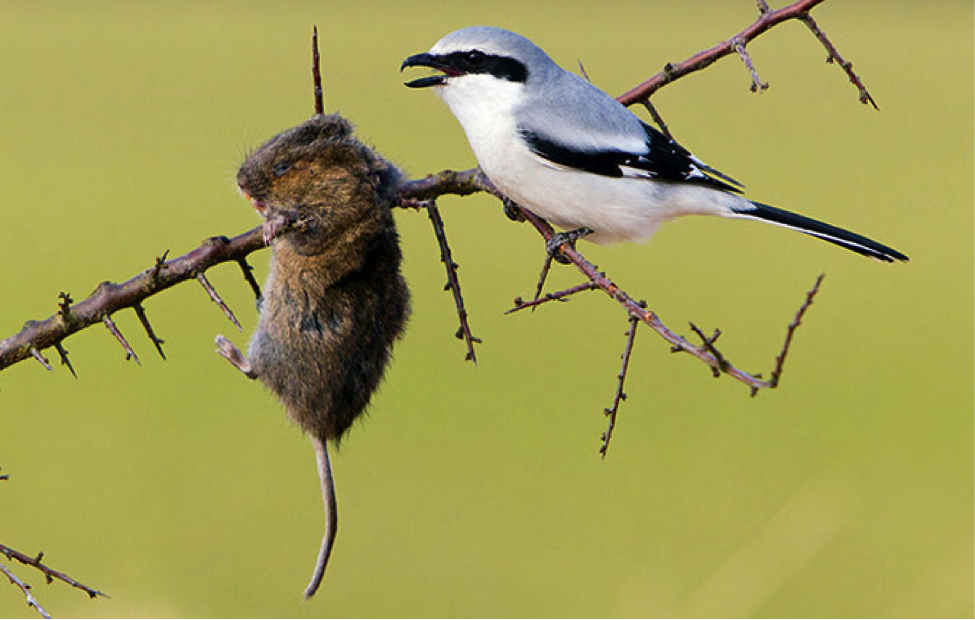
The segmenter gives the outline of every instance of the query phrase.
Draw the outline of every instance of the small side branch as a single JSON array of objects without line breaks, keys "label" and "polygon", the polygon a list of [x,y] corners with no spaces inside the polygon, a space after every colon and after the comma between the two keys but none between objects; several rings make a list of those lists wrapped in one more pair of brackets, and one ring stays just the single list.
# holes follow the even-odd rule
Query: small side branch
[{"label": "small side branch", "polygon": [[776,359],[775,367],[771,374],[770,382],[770,387],[777,387],[781,377],[785,360],[789,349],[791,345],[794,334],[806,312],[813,302],[818,293],[825,274],[820,274],[817,278],[812,288],[806,295],[805,300],[799,309],[793,321],[788,325],[786,337],[781,350]]},{"label": "small side branch", "polygon": [[709,339],[692,321],[689,326],[702,341],[703,345],[707,350],[718,362],[718,366],[711,368],[714,377],[718,379],[725,370],[730,367],[730,363],[726,360],[722,353],[718,350],[714,344],[721,334],[721,330],[717,329]]},{"label": "small side branch", "polygon": [[739,39],[734,39],[733,44],[736,51],[750,73],[752,81],[750,88],[751,92],[763,92],[769,88],[769,83],[761,81],[755,68],[751,57],[746,50],[744,42]]},{"label": "small side branch", "polygon": [[241,258],[236,261],[241,269],[243,276],[250,287],[255,296],[255,298],[258,302],[262,299],[262,295],[260,287],[253,274],[253,267],[249,264],[245,258]]},{"label": "small side branch", "polygon": [[520,296],[514,299],[514,306],[503,314],[510,314],[526,308],[535,308],[547,302],[555,301],[566,302],[570,296],[580,292],[596,290],[599,288],[595,283],[590,281],[564,290],[552,293],[548,293],[541,297],[537,296],[532,301],[526,302]]},{"label": "small side branch", "polygon": [[617,377],[618,381],[616,391],[612,405],[603,412],[608,418],[608,425],[601,437],[602,442],[599,451],[603,459],[605,459],[615,426],[620,404],[627,398],[623,388],[628,369],[630,358],[632,353],[638,324],[640,319],[636,316],[630,316],[629,321],[629,327],[626,333],[626,343],[621,357],[622,361],[621,369]]},{"label": "small side branch", "polygon": [[673,141],[674,138],[666,123],[653,104],[648,99],[642,102],[642,103],[661,132],[669,139]]},{"label": "small side branch", "polygon": [[25,596],[27,606],[35,609],[42,618],[50,619],[51,617],[38,602],[31,592],[31,586],[20,579],[4,565],[0,563],[0,572],[6,575],[10,583],[18,587]]},{"label": "small side branch", "polygon": [[455,337],[465,340],[467,350],[465,361],[471,361],[476,365],[475,343],[483,342],[473,335],[469,323],[468,313],[465,307],[457,272],[459,265],[453,260],[451,251],[446,237],[443,220],[435,202],[431,200],[424,204],[433,227],[440,251],[441,261],[445,266],[448,281],[443,289],[451,292],[454,300],[460,324]]},{"label": "small side branch", "polygon": [[313,26],[312,48],[313,58],[312,66],[314,90],[314,99],[315,115],[324,115],[324,105],[322,84],[322,80],[320,70],[320,58],[318,42],[318,31],[317,26]]},{"label": "small side branch", "polygon": [[44,556],[42,552],[33,557],[19,552],[0,543],[0,552],[9,559],[15,560],[25,565],[33,567],[43,574],[47,583],[52,583],[56,580],[63,582],[77,589],[84,591],[89,597],[93,599],[98,597],[109,598],[107,594],[81,583],[64,573],[54,569],[41,562]]},{"label": "small side branch", "polygon": [[853,70],[852,62],[844,60],[830,40],[818,25],[812,16],[807,13],[799,18],[807,26],[825,48],[828,54],[826,62],[831,63],[836,62],[844,71],[847,75],[850,82],[858,89],[860,103],[872,105],[875,110],[879,110],[878,106],[863,84],[861,80]]},{"label": "small side branch", "polygon": [[763,89],[767,85],[759,80],[750,59],[744,51],[746,45],[775,26],[790,20],[797,19],[802,21],[807,25],[826,48],[830,58],[840,63],[853,83],[859,90],[860,101],[877,105],[863,87],[859,79],[852,71],[852,65],[842,59],[833,45],[820,30],[811,16],[810,11],[825,0],[801,0],[777,10],[770,10],[765,0],[758,0],[757,4],[760,15],[756,21],[735,35],[716,45],[700,52],[681,62],[675,63],[667,63],[661,71],[618,97],[617,100],[626,105],[647,101],[657,90],[687,75],[704,69],[723,57],[736,53],[740,55],[753,76],[752,90]]}]

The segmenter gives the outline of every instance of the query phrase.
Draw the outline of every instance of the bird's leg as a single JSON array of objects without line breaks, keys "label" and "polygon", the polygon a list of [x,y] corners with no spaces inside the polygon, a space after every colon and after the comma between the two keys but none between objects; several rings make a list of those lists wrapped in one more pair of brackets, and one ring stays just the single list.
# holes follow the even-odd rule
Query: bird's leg
[{"label": "bird's leg", "polygon": [[253,369],[249,361],[237,347],[222,335],[218,335],[215,340],[217,347],[217,353],[226,359],[246,376],[251,379],[256,379],[258,375]]},{"label": "bird's leg", "polygon": [[581,227],[570,231],[555,233],[552,237],[546,241],[546,252],[555,260],[561,264],[569,264],[570,261],[562,254],[562,246],[566,244],[573,248],[576,241],[581,238],[594,233],[592,229],[585,227]]}]

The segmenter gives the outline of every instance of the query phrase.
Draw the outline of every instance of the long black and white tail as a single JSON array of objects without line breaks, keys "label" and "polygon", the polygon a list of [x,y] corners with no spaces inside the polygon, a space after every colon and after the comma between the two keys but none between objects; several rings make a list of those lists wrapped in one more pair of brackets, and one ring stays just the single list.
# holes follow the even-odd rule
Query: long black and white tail
[{"label": "long black and white tail", "polygon": [[731,217],[759,220],[790,228],[824,240],[860,254],[886,262],[909,261],[908,257],[897,250],[850,231],[807,217],[757,202],[751,202],[749,207],[738,207],[733,209],[734,215]]}]

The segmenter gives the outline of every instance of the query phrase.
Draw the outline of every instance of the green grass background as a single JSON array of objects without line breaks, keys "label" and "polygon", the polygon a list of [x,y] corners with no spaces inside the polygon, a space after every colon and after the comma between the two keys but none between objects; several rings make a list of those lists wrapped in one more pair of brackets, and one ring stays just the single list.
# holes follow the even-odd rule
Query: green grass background
[{"label": "green grass background", "polygon": [[[541,240],[527,226],[510,223],[492,198],[441,200],[479,347],[479,368],[466,363],[430,224],[423,213],[398,212],[413,318],[369,414],[335,456],[342,526],[324,586],[313,602],[300,601],[320,540],[322,520],[311,446],[260,385],[246,381],[212,351],[216,333],[247,343],[192,282],[145,304],[170,360],[158,359],[130,311],[115,317],[143,360],[137,367],[99,326],[66,341],[81,380],[26,360],[0,374],[0,465],[11,480],[0,484],[0,541],[30,554],[43,550],[52,565],[112,595],[97,601],[13,564],[56,616],[970,616],[973,611],[973,122],[971,3],[826,2],[814,15],[862,75],[881,111],[858,105],[855,90],[800,23],[781,26],[748,47],[770,91],[752,95],[747,72],[735,57],[668,87],[653,99],[680,140],[706,161],[747,183],[752,197],[866,233],[911,255],[910,265],[882,265],[780,228],[693,217],[665,226],[647,246],[583,247],[587,255],[682,333],[688,320],[724,330],[723,349],[740,367],[768,373],[789,320],[817,274],[827,272],[823,290],[797,337],[781,388],[750,400],[744,387],[668,350],[652,331],[640,331],[615,440],[605,462],[596,454],[627,325],[620,309],[597,293],[533,313],[502,317],[513,296],[530,294],[541,260]],[[257,224],[255,212],[236,194],[232,175],[249,148],[312,114],[308,42],[312,24],[320,27],[327,108],[353,119],[361,136],[413,175],[475,164],[460,127],[435,96],[402,88],[399,63],[455,28],[486,22],[528,34],[568,69],[581,59],[595,84],[619,94],[662,67],[726,38],[755,19],[755,2],[419,2],[362,3],[0,2],[0,184],[2,196],[0,338],[54,312],[59,290],[83,299],[102,279],[123,280],[146,268],[166,249],[181,255],[212,234],[237,234]],[[257,319],[249,291],[232,264],[208,274],[250,332]],[[0,583],[0,617],[32,616],[18,590]],[[562,288],[581,280],[573,270],[559,267],[550,285]],[[263,279],[269,254],[251,260]]]}]

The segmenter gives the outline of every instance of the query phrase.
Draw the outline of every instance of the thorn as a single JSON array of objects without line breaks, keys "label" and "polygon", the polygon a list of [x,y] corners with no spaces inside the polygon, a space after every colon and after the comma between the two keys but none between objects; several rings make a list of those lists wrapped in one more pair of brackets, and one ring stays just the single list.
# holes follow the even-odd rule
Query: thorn
[{"label": "thorn", "polygon": [[68,352],[63,346],[63,345],[59,342],[54,345],[60,356],[61,364],[67,366],[72,375],[73,375],[76,380],[78,377],[68,357]]},{"label": "thorn", "polygon": [[58,312],[64,321],[68,320],[70,311],[70,307],[73,302],[73,300],[69,294],[63,291],[59,293]]},{"label": "thorn", "polygon": [[149,322],[143,306],[140,304],[135,304],[134,309],[143,327],[162,359],[167,360],[161,346],[165,342],[156,336]]},{"label": "thorn", "polygon": [[242,328],[240,324],[233,313],[218,294],[212,285],[206,277],[204,272],[197,274],[197,279],[208,294],[213,302],[217,304],[231,322],[242,332]]},{"label": "thorn", "polygon": [[254,293],[257,300],[260,300],[262,295],[260,287],[253,275],[253,267],[249,265],[245,258],[241,258],[237,262],[243,273],[245,279]]},{"label": "thorn", "polygon": [[150,279],[153,283],[157,281],[160,272],[167,258],[170,249],[166,249],[161,256],[157,256],[154,264],[150,271],[149,275]]},{"label": "thorn", "polygon": [[127,341],[121,333],[114,322],[111,317],[106,315],[103,319],[103,322],[107,328],[123,347],[126,352],[126,360],[133,359],[137,364],[141,366],[141,362]]},{"label": "thorn", "polygon": [[587,81],[591,83],[592,81],[589,76],[585,68],[581,59],[578,59],[578,64],[580,73]]},{"label": "thorn", "polygon": [[30,351],[34,358],[40,363],[49,371],[53,371],[52,367],[50,366],[49,362],[40,352],[35,346],[31,346]]}]

